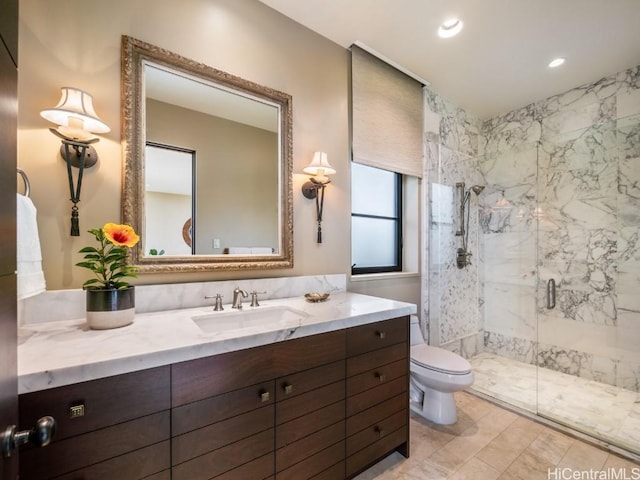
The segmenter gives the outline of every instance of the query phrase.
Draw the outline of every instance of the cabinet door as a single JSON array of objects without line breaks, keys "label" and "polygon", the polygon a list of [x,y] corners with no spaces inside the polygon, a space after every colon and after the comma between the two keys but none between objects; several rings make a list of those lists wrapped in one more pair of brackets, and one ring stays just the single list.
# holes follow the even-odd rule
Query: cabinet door
[{"label": "cabinet door", "polygon": [[2,42],[6,45],[15,67],[18,63],[18,0],[0,0],[0,12],[3,12],[0,16],[0,35]]},{"label": "cabinet door", "polygon": [[108,478],[123,480],[135,480],[161,474],[170,468],[170,367],[166,366],[21,395],[19,400],[21,424],[29,425],[45,414],[54,414],[58,424],[54,441],[46,448],[42,449],[25,446],[20,454],[20,469],[21,479],[36,480],[55,477],[72,480],[96,480]]},{"label": "cabinet door", "polygon": [[[18,4],[17,0],[0,0],[0,105],[0,187],[0,258],[0,432],[9,426],[18,424],[17,361],[16,277],[14,272],[16,267],[16,176],[17,112],[17,80]],[[14,480],[18,475],[17,455],[5,458],[0,453],[0,480]]]}]

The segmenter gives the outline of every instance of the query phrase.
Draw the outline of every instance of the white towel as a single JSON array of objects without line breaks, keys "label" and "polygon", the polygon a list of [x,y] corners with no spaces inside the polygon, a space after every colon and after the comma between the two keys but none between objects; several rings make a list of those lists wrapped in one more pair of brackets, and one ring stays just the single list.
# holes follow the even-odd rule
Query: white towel
[{"label": "white towel", "polygon": [[228,253],[231,254],[250,254],[251,252],[251,248],[249,247],[229,247],[228,249]]},{"label": "white towel", "polygon": [[273,249],[270,247],[252,247],[251,249],[251,253],[254,254],[259,254],[264,255],[273,253]]},{"label": "white towel", "polygon": [[36,208],[30,198],[17,193],[17,296],[19,300],[36,295],[46,290],[45,280],[42,268],[42,260],[41,249],[36,218],[37,212]]},{"label": "white towel", "polygon": [[273,253],[273,249],[270,247],[228,247],[228,254],[246,254],[244,255],[253,254],[260,254],[264,255]]}]

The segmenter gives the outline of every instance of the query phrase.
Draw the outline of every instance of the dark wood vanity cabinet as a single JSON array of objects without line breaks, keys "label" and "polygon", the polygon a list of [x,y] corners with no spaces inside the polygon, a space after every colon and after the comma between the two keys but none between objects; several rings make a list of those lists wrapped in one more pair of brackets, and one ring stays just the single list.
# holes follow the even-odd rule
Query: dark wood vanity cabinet
[{"label": "dark wood vanity cabinet", "polygon": [[170,367],[166,366],[22,395],[19,398],[19,413],[20,425],[35,425],[38,418],[44,415],[51,415],[57,420],[57,427],[53,442],[45,448],[35,448],[23,447],[20,452],[20,479],[25,480],[35,480],[52,478],[70,480],[102,480],[107,479],[132,480],[150,477],[156,480],[170,478],[170,384]]},{"label": "dark wood vanity cabinet", "polygon": [[175,364],[172,371],[172,471],[174,480],[216,480],[310,479],[344,460],[345,331],[343,330]]},{"label": "dark wood vanity cabinet", "polygon": [[[408,317],[361,326],[188,361],[168,366],[22,395],[20,399],[20,423],[31,426],[42,414],[51,414],[59,421],[58,431],[53,443],[44,449],[25,449],[20,456],[21,480],[60,478],[71,480],[109,479],[128,480],[338,480],[352,477],[396,448],[408,457]],[[84,406],[84,415],[77,414],[79,406]]]},{"label": "dark wood vanity cabinet", "polygon": [[346,394],[346,476],[350,478],[396,449],[407,458],[409,454],[409,400],[408,396],[409,374],[409,322],[407,317],[404,317],[347,329]]}]

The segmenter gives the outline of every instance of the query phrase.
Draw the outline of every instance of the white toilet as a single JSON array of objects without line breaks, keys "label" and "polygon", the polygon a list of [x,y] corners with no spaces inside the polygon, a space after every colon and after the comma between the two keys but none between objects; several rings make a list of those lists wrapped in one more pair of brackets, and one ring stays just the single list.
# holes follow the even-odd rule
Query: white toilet
[{"label": "white toilet", "polygon": [[468,387],[473,384],[474,378],[470,363],[459,355],[444,349],[425,344],[420,328],[417,317],[411,316],[411,333],[410,392],[410,405],[411,409],[434,423],[446,425],[453,424],[457,421],[456,407],[453,393]]}]

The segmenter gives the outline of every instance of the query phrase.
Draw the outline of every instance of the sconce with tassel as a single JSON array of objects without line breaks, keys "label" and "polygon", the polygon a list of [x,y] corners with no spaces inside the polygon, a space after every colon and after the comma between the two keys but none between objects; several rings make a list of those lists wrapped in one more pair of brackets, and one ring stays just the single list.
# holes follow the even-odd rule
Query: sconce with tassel
[{"label": "sconce with tassel", "polygon": [[325,188],[331,180],[326,176],[336,174],[336,170],[328,163],[327,154],[319,151],[314,153],[313,159],[309,165],[303,169],[303,172],[312,176],[309,181],[303,184],[302,189],[303,195],[309,199],[315,199],[316,207],[317,235],[317,243],[322,243],[322,231],[321,227],[323,211]]},{"label": "sconce with tassel", "polygon": [[[99,138],[93,136],[94,133],[106,133],[111,130],[98,116],[94,110],[92,96],[83,90],[71,87],[61,87],[62,94],[59,102],[55,107],[41,111],[40,115],[47,120],[58,125],[58,128],[50,128],[51,132],[61,139],[62,145],[60,149],[60,154],[66,163],[70,194],[70,199],[73,203],[71,217],[71,236],[79,236],[79,225],[78,204],[80,197],[84,170],[95,165],[98,159],[97,153],[92,144],[98,142]],[[77,178],[74,182],[72,166],[78,169]]]}]

